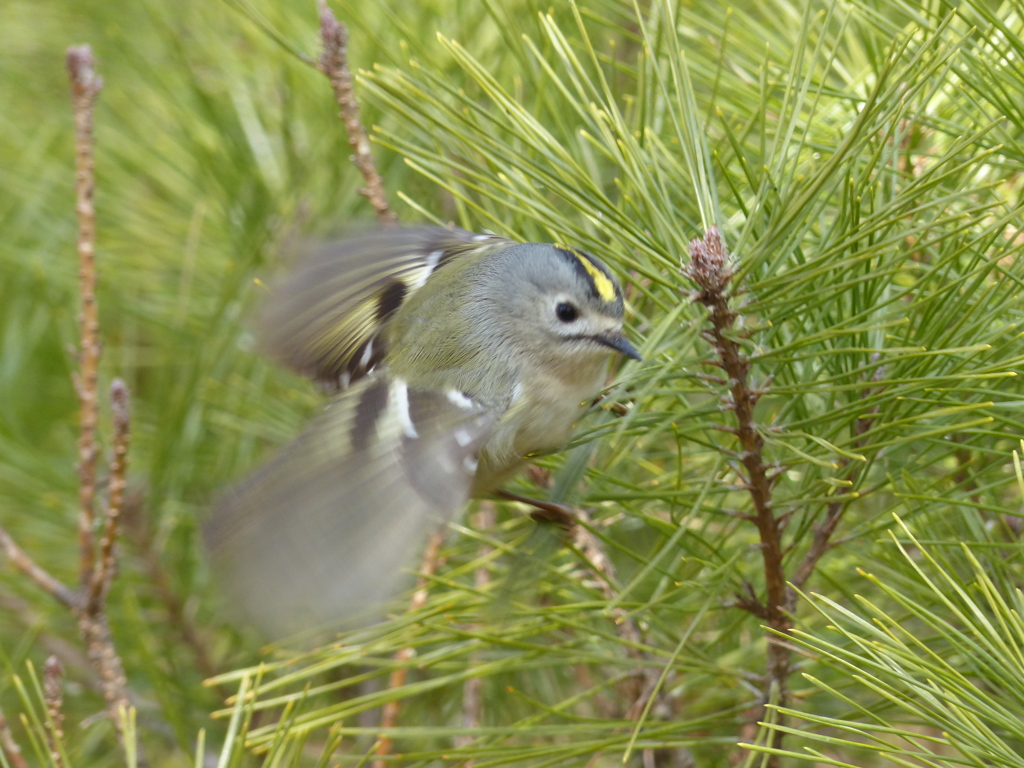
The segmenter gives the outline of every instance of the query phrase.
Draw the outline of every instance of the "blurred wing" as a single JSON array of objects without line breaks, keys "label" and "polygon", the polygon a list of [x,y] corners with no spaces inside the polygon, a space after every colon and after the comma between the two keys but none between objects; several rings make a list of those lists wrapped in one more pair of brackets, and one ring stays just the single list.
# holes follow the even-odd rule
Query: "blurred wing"
[{"label": "blurred wing", "polygon": [[402,303],[425,283],[431,274],[453,259],[481,248],[501,248],[512,242],[493,235],[478,235],[459,229],[429,228],[385,229],[354,240],[322,245],[309,255],[272,296],[260,326],[263,343],[269,354],[281,363],[306,376],[335,387],[345,388],[368,373],[386,355],[385,342],[380,330]]},{"label": "blurred wing", "polygon": [[229,595],[257,626],[276,637],[319,626],[370,619],[398,589],[403,566],[415,564],[429,531],[459,511],[467,500],[479,450],[492,431],[494,416],[458,393],[440,393],[408,388],[402,381],[379,376],[366,379],[335,399],[303,434],[217,505],[204,533],[218,575]]}]

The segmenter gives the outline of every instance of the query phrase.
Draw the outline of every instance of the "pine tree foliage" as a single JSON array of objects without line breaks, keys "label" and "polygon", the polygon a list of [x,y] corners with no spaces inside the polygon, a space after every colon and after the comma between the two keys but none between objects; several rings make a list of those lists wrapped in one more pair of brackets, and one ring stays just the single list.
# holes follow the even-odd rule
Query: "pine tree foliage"
[{"label": "pine tree foliage", "polygon": [[[423,607],[408,612],[406,595],[383,623],[346,633],[314,650],[279,645],[254,667],[255,644],[218,615],[198,552],[195,521],[217,487],[294,433],[319,402],[310,388],[258,360],[243,318],[293,240],[366,210],[347,162],[343,137],[327,87],[296,53],[315,51],[315,13],[238,0],[232,10],[188,5],[179,17],[150,2],[121,23],[145,32],[111,41],[107,53],[132,65],[105,72],[111,97],[98,134],[111,263],[103,289],[108,371],[127,372],[139,404],[135,462],[156,544],[127,550],[112,620],[140,699],[140,742],[178,745],[166,764],[361,765],[372,761],[382,735],[392,740],[389,760],[402,765],[909,765],[1020,765],[1024,747],[1020,541],[1021,335],[1024,8],[1015,0],[768,0],[746,3],[597,0],[550,5],[531,2],[341,8],[363,70],[357,85],[382,169],[402,220],[447,222],[518,238],[569,243],[601,255],[628,284],[629,327],[645,358],[619,367],[566,453],[538,458],[541,469],[513,488],[578,506],[582,533],[571,539],[503,503],[491,525],[475,506],[449,530]],[[74,441],[61,345],[72,339],[74,271],[51,255],[71,242],[59,196],[59,120],[28,130],[28,100],[13,98],[0,150],[18,172],[0,198],[3,237],[17,258],[1,257],[0,519],[60,572],[74,490],[66,447]],[[0,704],[46,765],[45,698],[22,683],[35,631],[59,634],[61,617],[40,602],[36,627],[0,618],[5,664]],[[240,688],[213,720],[186,642],[173,633],[145,569],[154,549],[215,649],[221,688]],[[123,753],[98,747],[94,729],[69,742],[65,764],[125,764]],[[721,234],[720,292],[710,291],[692,254],[713,251],[712,229]],[[791,585],[784,618],[772,613],[768,596],[779,574]],[[5,573],[3,593],[32,602],[32,591]],[[381,732],[379,710],[398,704],[397,724]],[[777,563],[766,541],[765,514],[774,524]]]},{"label": "pine tree foliage", "polygon": [[[319,728],[402,697],[405,725],[395,730],[405,759],[427,761],[454,754],[449,739],[463,739],[458,756],[476,763],[557,765],[657,751],[699,764],[724,762],[744,735],[757,754],[778,752],[766,733],[746,728],[766,695],[764,622],[736,607],[748,595],[763,596],[765,578],[745,472],[731,431],[728,381],[713,378],[705,312],[682,274],[692,238],[717,225],[731,253],[737,341],[758,391],[757,428],[772,473],[771,509],[786,519],[783,538],[786,578],[822,593],[817,603],[794,606],[805,648],[796,667],[813,684],[793,691],[768,730],[814,734],[842,758],[860,752],[837,735],[877,709],[895,718],[868,734],[926,731],[952,761],[972,753],[932,708],[892,708],[884,685],[862,685],[852,713],[848,692],[866,661],[853,628],[823,649],[813,641],[845,606],[885,599],[891,621],[912,636],[933,631],[935,596],[915,614],[889,580],[859,582],[855,574],[919,539],[955,554],[967,585],[986,572],[977,553],[1013,552],[1019,495],[1009,454],[1019,432],[1020,219],[1014,169],[1018,128],[1001,108],[1016,87],[1013,29],[985,4],[965,9],[877,7],[778,3],[745,15],[657,2],[649,8],[571,6],[563,16],[539,13],[536,27],[507,18],[518,76],[505,80],[451,38],[438,41],[466,75],[462,82],[420,60],[366,74],[364,86],[383,113],[402,115],[402,128],[380,131],[378,141],[450,193],[460,225],[580,244],[609,258],[631,278],[634,328],[644,340],[645,365],[623,369],[611,397],[630,404],[624,415],[597,417],[567,459],[550,459],[557,496],[595,510],[593,528],[615,565],[616,582],[600,585],[580,552],[563,551],[540,562],[542,588],[481,625],[478,612],[517,566],[494,552],[524,549],[522,523],[514,519],[451,542],[428,607],[316,653],[262,687],[260,707],[278,707],[300,695],[311,702],[295,723]],[[317,707],[314,695],[390,672],[388,657],[405,646],[417,649],[410,682]],[[477,677],[488,692],[484,729],[453,729],[462,686]],[[630,712],[625,678],[649,666],[656,690],[641,713]],[[318,687],[306,688],[327,671],[359,663],[370,669]],[[998,737],[1014,740],[1013,716],[988,720]],[[914,584],[924,573],[894,564],[890,578]],[[839,519],[827,552],[816,552],[818,533]],[[639,644],[615,627],[625,616],[640,628]],[[904,757],[911,753],[891,738],[877,754]],[[276,738],[273,725],[250,734],[255,743]],[[340,732],[367,738],[376,731],[352,725]],[[472,577],[481,566],[489,573],[483,588]],[[965,667],[963,686],[981,685]]]}]

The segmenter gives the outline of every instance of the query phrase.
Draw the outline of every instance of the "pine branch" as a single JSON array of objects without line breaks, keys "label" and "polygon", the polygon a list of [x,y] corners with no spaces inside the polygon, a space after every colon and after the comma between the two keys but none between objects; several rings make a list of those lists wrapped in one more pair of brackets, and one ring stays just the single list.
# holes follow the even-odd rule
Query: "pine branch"
[{"label": "pine branch", "polygon": [[[106,595],[115,571],[115,547],[124,488],[129,434],[129,391],[123,382],[115,379],[111,391],[114,419],[114,451],[103,539],[98,548],[93,533],[95,518],[98,400],[97,392],[100,349],[98,313],[96,301],[95,214],[93,199],[95,188],[92,138],[94,105],[103,81],[95,74],[95,63],[88,45],[67,50],[67,66],[71,79],[75,130],[79,273],[81,307],[79,369],[74,381],[82,412],[78,445],[79,503],[78,543],[79,553],[79,589],[70,589],[36,563],[14,540],[6,530],[0,527],[0,546],[16,568],[75,615],[89,660],[98,676],[110,719],[122,743],[125,738],[121,713],[131,705],[122,663],[115,647],[105,612]],[[54,762],[60,764],[58,749],[61,728],[60,665],[53,656],[46,666],[46,700],[54,726],[50,737]]]},{"label": "pine branch", "polygon": [[47,739],[52,761],[54,768],[63,768],[64,764],[62,744],[64,738],[63,725],[64,721],[63,704],[63,669],[58,659],[54,656],[50,656],[46,661],[44,667],[43,689],[44,699],[48,715]]},{"label": "pine branch", "polygon": [[67,50],[67,67],[71,78],[76,152],[76,210],[78,221],[78,247],[81,309],[80,326],[79,372],[76,379],[76,386],[81,408],[78,470],[80,479],[79,500],[79,582],[83,587],[92,581],[94,563],[94,546],[93,527],[95,515],[96,465],[98,450],[95,437],[98,415],[97,381],[100,352],[98,310],[96,298],[95,228],[95,177],[93,153],[93,107],[102,86],[102,79],[96,75],[93,57],[88,45]]},{"label": "pine branch", "polygon": [[[407,612],[413,613],[424,606],[429,595],[428,586],[430,577],[435,573],[440,562],[440,554],[444,539],[444,529],[439,529],[432,534],[427,546],[420,569],[421,574],[417,581],[417,585]],[[407,662],[414,656],[414,651],[410,646],[397,652],[394,659],[397,665],[390,675],[388,688],[396,691],[405,684],[408,669]],[[386,703],[381,713],[381,729],[389,729],[396,726],[400,709],[400,700],[396,698]],[[388,735],[382,735],[375,750],[376,758],[373,763],[373,768],[386,768],[387,764],[386,758],[390,753],[392,741]]]},{"label": "pine branch", "polygon": [[98,567],[94,571],[88,590],[87,610],[95,614],[105,602],[115,571],[115,543],[118,536],[125,486],[125,474],[127,466],[127,455],[130,439],[130,411],[129,392],[123,380],[115,379],[111,386],[110,397],[112,405],[114,430],[113,443],[113,457],[111,462],[108,489],[108,501],[103,536],[100,542]]},{"label": "pine branch", "polygon": [[0,527],[0,546],[13,566],[33,581],[36,585],[59,601],[64,606],[74,611],[80,610],[80,599],[78,593],[66,586],[40,566],[22,549],[18,546],[14,540],[4,528]]},{"label": "pine branch", "polygon": [[390,208],[383,182],[372,156],[369,139],[361,120],[359,105],[354,93],[347,55],[348,37],[347,27],[338,21],[327,6],[325,1],[321,0],[320,9],[321,33],[323,52],[317,64],[319,70],[329,78],[340,110],[340,116],[345,126],[353,160],[363,176],[366,186],[360,191],[370,202],[376,212],[378,221],[383,224],[394,224],[398,219]]},{"label": "pine branch", "polygon": [[[693,299],[709,308],[709,322],[716,353],[731,385],[728,406],[735,414],[737,423],[736,436],[742,448],[738,457],[745,471],[745,484],[754,506],[754,522],[758,529],[767,595],[764,604],[757,603],[756,614],[765,620],[773,633],[768,635],[768,656],[763,700],[785,708],[788,697],[788,681],[791,663],[791,652],[781,639],[793,627],[788,612],[792,608],[793,596],[788,587],[783,563],[782,522],[773,511],[770,469],[763,455],[763,441],[754,418],[753,408],[762,393],[749,385],[750,362],[730,335],[738,315],[730,306],[728,288],[732,275],[726,250],[716,227],[711,227],[703,238],[690,241],[690,264],[683,271],[700,288]],[[771,736],[773,749],[781,749],[782,730],[774,730]],[[779,759],[774,755],[769,758],[769,767],[777,768]]]},{"label": "pine branch", "polygon": [[[482,679],[474,676],[464,682],[462,704],[462,726],[467,729],[478,729],[482,722],[483,712]],[[476,530],[487,531],[496,525],[496,508],[494,502],[482,499],[479,504],[474,523]],[[474,586],[479,590],[485,589],[490,581],[490,574],[487,568],[481,566],[476,569],[474,576]],[[470,736],[456,737],[454,744],[456,748],[464,747],[474,739]],[[478,555],[482,560],[489,554],[491,547],[482,546]],[[465,768],[472,768],[473,761],[468,761]]]}]

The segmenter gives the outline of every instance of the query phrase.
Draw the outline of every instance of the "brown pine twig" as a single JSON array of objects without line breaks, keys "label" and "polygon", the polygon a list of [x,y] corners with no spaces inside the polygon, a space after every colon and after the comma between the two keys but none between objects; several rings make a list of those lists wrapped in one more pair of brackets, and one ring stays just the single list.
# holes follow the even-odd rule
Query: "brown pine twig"
[{"label": "brown pine twig", "polygon": [[741,609],[765,621],[768,621],[768,612],[766,606],[757,596],[751,583],[744,583],[743,590],[735,595],[732,605]]},{"label": "brown pine twig", "polygon": [[[79,442],[80,513],[79,520],[79,574],[81,591],[76,602],[78,624],[90,660],[99,677],[109,716],[120,739],[124,738],[120,709],[130,707],[130,702],[122,662],[116,651],[104,609],[106,588],[113,573],[113,549],[123,491],[124,453],[127,449],[128,391],[121,382],[113,387],[115,428],[115,451],[114,464],[121,478],[111,478],[116,485],[114,515],[105,522],[106,540],[100,552],[101,564],[97,571],[96,543],[93,529],[95,516],[98,398],[98,368],[100,353],[98,310],[96,299],[97,274],[95,256],[95,208],[93,202],[95,183],[93,152],[93,108],[103,82],[95,72],[95,63],[89,46],[69,48],[67,55],[67,65],[72,85],[72,101],[75,129],[76,171],[76,209],[79,230],[78,241],[80,296],[81,304],[79,371],[76,386],[81,406],[81,430]],[[96,589],[92,583],[98,572],[102,574]],[[118,458],[118,442],[122,451]]]},{"label": "brown pine twig", "polygon": [[366,184],[360,191],[369,201],[375,210],[378,221],[383,224],[394,224],[398,218],[390,208],[382,179],[377,169],[370,150],[370,142],[361,120],[359,107],[352,85],[352,78],[347,58],[348,31],[345,25],[337,20],[324,1],[320,2],[321,35],[323,50],[316,67],[329,78],[340,110],[339,115],[345,126],[353,161],[359,169]]},{"label": "brown pine twig", "polygon": [[52,759],[53,765],[59,768],[64,765],[62,750],[60,746],[64,738],[63,727],[64,720],[63,707],[63,669],[59,660],[54,656],[49,656],[44,665],[43,688],[44,701],[49,717],[47,725],[47,740]]},{"label": "brown pine twig", "polygon": [[0,527],[0,547],[14,566],[75,614],[86,648],[88,659],[98,674],[101,689],[107,704],[108,713],[120,737],[123,737],[119,708],[131,706],[121,661],[115,649],[107,621],[103,611],[104,606],[102,602],[92,611],[88,610],[84,593],[71,590],[37,564],[15,543],[6,530]]},{"label": "brown pine twig", "polygon": [[81,412],[78,471],[80,480],[79,497],[79,582],[84,587],[91,582],[94,563],[94,542],[93,531],[96,484],[96,460],[98,452],[95,436],[98,416],[97,382],[100,347],[98,336],[98,310],[96,296],[95,230],[93,136],[93,107],[102,85],[102,79],[96,75],[93,57],[89,46],[69,48],[66,61],[71,80],[75,136],[76,170],[75,182],[78,235],[79,278],[81,303],[80,325],[81,345],[79,352],[80,371],[76,382]]},{"label": "brown pine twig", "polygon": [[116,650],[105,611],[107,594],[115,572],[115,547],[124,495],[127,452],[130,436],[130,393],[123,381],[116,379],[111,386],[111,394],[114,428],[114,453],[111,463],[108,505],[103,537],[100,543],[98,564],[95,568],[91,584],[83,585],[78,601],[80,608],[76,611],[80,633],[85,643],[87,655],[98,676],[100,685],[107,707],[107,713],[120,739],[124,739],[121,712],[132,706],[121,658]]},{"label": "brown pine twig", "polygon": [[108,489],[108,502],[103,535],[100,542],[100,553],[98,565],[94,570],[88,596],[87,609],[95,613],[104,603],[115,571],[115,544],[117,539],[126,483],[127,456],[130,440],[130,393],[122,379],[113,380],[110,391],[113,419],[113,456],[111,461]]},{"label": "brown pine twig", "polygon": [[[94,180],[93,145],[93,107],[103,82],[95,73],[95,63],[88,45],[68,49],[66,61],[71,81],[76,153],[76,211],[78,222],[79,289],[81,303],[79,365],[74,381],[82,412],[78,447],[79,503],[78,539],[79,559],[79,588],[73,591],[41,567],[0,526],[0,548],[14,567],[75,614],[90,664],[97,673],[110,718],[120,740],[124,741],[121,711],[131,706],[123,665],[117,654],[104,610],[107,592],[115,570],[115,546],[124,491],[129,437],[129,391],[123,382],[117,379],[110,388],[114,421],[114,451],[103,539],[97,549],[93,528],[95,523],[98,402],[97,390],[100,349],[96,288]],[[59,678],[59,661],[47,664],[47,673],[53,682]],[[59,699],[51,698],[58,710]]]},{"label": "brown pine twig", "polygon": [[[463,685],[462,727],[469,730],[477,729],[481,724],[483,710],[482,689],[482,679],[478,677],[470,677]],[[475,516],[474,525],[477,530],[488,530],[493,528],[496,522],[496,508],[494,502],[489,500],[481,500]],[[474,583],[477,590],[484,590],[490,581],[490,571],[482,566],[476,569],[474,576]],[[454,738],[455,748],[462,748],[473,740],[473,736],[465,735]],[[484,545],[479,549],[479,557],[484,560],[491,551],[491,547]],[[473,760],[464,762],[464,768],[472,768]]]},{"label": "brown pine twig", "polygon": [[126,710],[132,706],[122,662],[116,650],[106,616],[102,611],[96,613],[80,612],[78,616],[79,629],[85,643],[88,657],[93,667],[97,671],[107,710],[107,714],[114,726],[119,738],[123,741],[124,737],[122,720],[120,715],[122,708]]},{"label": "brown pine twig", "polygon": [[[431,535],[424,555],[416,588],[408,609],[411,614],[425,606],[429,593],[429,578],[436,572],[440,559],[440,552],[444,539],[444,529],[439,529]],[[398,666],[391,673],[388,686],[391,691],[402,687],[406,681],[408,669],[406,663],[416,654],[412,647],[402,649],[395,654],[394,660]],[[381,716],[381,730],[395,727],[400,709],[400,701],[396,699],[385,703]],[[392,740],[389,736],[382,734],[377,745],[376,753],[377,759],[372,763],[373,768],[387,768],[388,762],[385,758],[390,754]]]},{"label": "brown pine twig", "polygon": [[[317,62],[317,69],[328,77],[340,110],[339,116],[344,123],[353,161],[364,178],[365,186],[359,191],[373,205],[379,223],[390,225],[397,222],[397,217],[390,207],[384,185],[372,156],[369,138],[361,120],[359,106],[352,84],[352,78],[348,63],[348,28],[336,19],[324,0],[320,1],[321,38],[323,50]],[[438,530],[430,537],[421,566],[421,575],[409,607],[410,612],[420,609],[426,602],[428,595],[428,580],[437,570],[444,533]],[[404,648],[395,655],[395,661],[400,665],[389,676],[389,689],[396,689],[404,685],[407,675],[406,663],[414,654],[413,648]],[[391,738],[383,734],[378,741],[373,768],[385,768],[392,744]],[[384,706],[381,717],[381,729],[395,727],[400,709],[399,700],[393,700]]]},{"label": "brown pine twig", "polygon": [[76,592],[66,586],[40,566],[23,550],[16,543],[4,527],[0,527],[0,547],[11,564],[36,584],[40,588],[55,598],[63,605],[73,611],[80,610],[80,597]]},{"label": "brown pine twig", "polygon": [[[754,406],[761,395],[749,383],[750,362],[731,335],[738,314],[730,307],[729,284],[733,275],[726,250],[716,227],[711,227],[702,238],[690,242],[690,262],[683,271],[699,288],[693,299],[709,309],[710,341],[730,383],[728,406],[735,414],[738,440],[741,447],[738,458],[743,470],[743,478],[754,507],[754,522],[758,529],[766,588],[763,618],[771,630],[767,639],[767,661],[763,696],[764,704],[773,703],[781,707],[786,705],[792,653],[783,640],[793,626],[787,612],[793,604],[783,565],[782,525],[772,508],[770,470],[763,457],[763,443],[754,418]],[[772,730],[767,747],[781,749],[782,731]],[[779,756],[772,753],[767,762],[768,768],[778,768]],[[775,720],[783,725],[780,714]]]},{"label": "brown pine twig", "polygon": [[11,732],[5,716],[0,710],[0,750],[11,766],[11,768],[30,768],[22,753],[21,749],[15,740]]}]

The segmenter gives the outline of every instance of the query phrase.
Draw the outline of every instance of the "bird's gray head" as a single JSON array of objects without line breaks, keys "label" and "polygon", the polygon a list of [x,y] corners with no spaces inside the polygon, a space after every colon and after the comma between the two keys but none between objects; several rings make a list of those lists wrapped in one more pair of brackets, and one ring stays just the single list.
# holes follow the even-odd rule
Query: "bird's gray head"
[{"label": "bird's gray head", "polygon": [[549,353],[563,360],[584,359],[616,351],[638,360],[639,354],[622,333],[623,299],[620,285],[604,264],[591,255],[579,250],[552,244],[527,243],[509,246],[493,256],[492,268],[485,279],[479,282],[474,293],[488,304],[505,327],[507,338],[514,340],[529,354],[539,356]]}]

